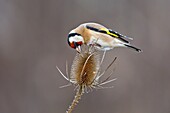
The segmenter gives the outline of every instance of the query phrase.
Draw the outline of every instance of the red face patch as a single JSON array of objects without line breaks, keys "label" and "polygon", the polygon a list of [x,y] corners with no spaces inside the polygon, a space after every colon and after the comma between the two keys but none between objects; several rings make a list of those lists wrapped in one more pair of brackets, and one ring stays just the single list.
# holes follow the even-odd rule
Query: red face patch
[{"label": "red face patch", "polygon": [[76,45],[80,45],[81,46],[82,45],[82,41],[78,42],[76,42]]},{"label": "red face patch", "polygon": [[75,48],[76,48],[74,42],[72,42],[71,44],[70,42],[70,47]]},{"label": "red face patch", "polygon": [[80,42],[74,42],[70,43],[70,46],[75,49],[79,46],[81,46],[83,44],[82,41],[78,41]]}]

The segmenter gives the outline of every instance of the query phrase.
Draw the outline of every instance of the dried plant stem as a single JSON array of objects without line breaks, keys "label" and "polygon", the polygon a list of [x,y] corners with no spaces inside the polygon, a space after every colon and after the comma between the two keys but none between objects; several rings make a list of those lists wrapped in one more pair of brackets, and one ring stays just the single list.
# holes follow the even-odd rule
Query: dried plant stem
[{"label": "dried plant stem", "polygon": [[79,86],[79,89],[78,87],[77,92],[74,99],[66,112],[67,113],[72,113],[73,110],[78,103],[81,98],[82,94],[83,96],[84,91],[83,86]]}]

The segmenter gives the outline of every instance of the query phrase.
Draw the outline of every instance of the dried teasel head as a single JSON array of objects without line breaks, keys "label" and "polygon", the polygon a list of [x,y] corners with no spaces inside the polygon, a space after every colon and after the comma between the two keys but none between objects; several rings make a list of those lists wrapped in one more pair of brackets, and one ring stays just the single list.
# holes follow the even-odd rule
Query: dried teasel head
[{"label": "dried teasel head", "polygon": [[100,57],[99,53],[95,52],[89,52],[87,51],[81,54],[77,53],[73,61],[73,63],[71,68],[70,79],[72,81],[74,81],[74,83],[80,86],[86,87],[90,87],[96,85],[96,84],[98,81],[97,79],[96,81],[97,75],[98,71],[99,73],[100,65]]},{"label": "dried teasel head", "polygon": [[[62,73],[58,67],[57,68],[63,77],[71,83],[74,84],[79,87],[80,85],[83,89],[86,88],[104,88],[103,85],[111,82],[115,80],[117,78],[109,80],[112,73],[104,80],[103,81],[99,81],[99,80],[105,73],[115,61],[117,57],[115,57],[115,58],[106,69],[102,72],[101,71],[101,65],[104,59],[106,51],[105,53],[104,51],[102,58],[100,53],[94,49],[90,47],[86,47],[86,45],[80,55],[80,53],[77,53],[73,61],[71,68],[70,75],[68,75],[68,67],[66,66],[67,77]],[[72,84],[70,84],[63,86],[63,87],[71,85]]]},{"label": "dried teasel head", "polygon": [[58,70],[64,78],[70,82],[71,84],[66,85],[64,87],[68,86],[72,84],[74,84],[78,87],[77,90],[77,92],[73,101],[66,112],[67,113],[71,113],[74,108],[77,104],[78,102],[81,98],[82,94],[83,94],[85,89],[90,88],[90,89],[95,88],[104,88],[103,85],[111,82],[117,79],[113,79],[109,80],[112,73],[104,80],[103,81],[99,81],[99,80],[105,73],[110,67],[114,62],[116,60],[116,56],[115,58],[107,68],[101,73],[100,71],[101,65],[105,56],[105,51],[102,57],[101,59],[100,56],[99,52],[90,47],[85,47],[83,51],[81,53],[77,53],[73,61],[71,68],[70,76],[68,76],[68,69],[66,65],[66,69],[67,77],[62,73],[58,67],[57,68]]}]

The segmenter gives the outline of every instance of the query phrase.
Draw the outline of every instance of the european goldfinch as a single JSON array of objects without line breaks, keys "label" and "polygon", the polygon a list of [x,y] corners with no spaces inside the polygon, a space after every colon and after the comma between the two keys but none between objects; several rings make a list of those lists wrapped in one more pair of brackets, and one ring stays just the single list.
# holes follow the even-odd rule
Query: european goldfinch
[{"label": "european goldfinch", "polygon": [[125,36],[117,32],[107,28],[100,24],[96,23],[85,23],[78,26],[78,27],[70,31],[69,35],[68,36],[68,42],[69,46],[75,49],[80,53],[81,51],[81,45],[85,44],[86,45],[93,45],[95,48],[96,49],[103,51],[110,50],[116,47],[125,47],[130,48],[138,52],[141,52],[141,49],[138,49],[138,48],[131,45],[126,39],[132,39],[132,38]]}]

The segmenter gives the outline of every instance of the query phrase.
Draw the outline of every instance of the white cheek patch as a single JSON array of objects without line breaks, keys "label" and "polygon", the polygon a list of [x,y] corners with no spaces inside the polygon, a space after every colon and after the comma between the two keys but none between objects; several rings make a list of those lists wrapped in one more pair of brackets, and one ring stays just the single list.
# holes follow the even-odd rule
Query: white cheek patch
[{"label": "white cheek patch", "polygon": [[75,36],[69,38],[69,42],[83,42],[84,44],[84,40],[82,36],[75,35]]}]

